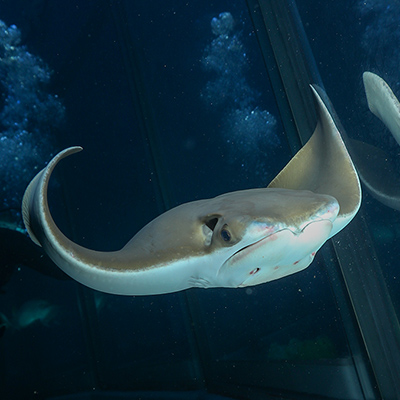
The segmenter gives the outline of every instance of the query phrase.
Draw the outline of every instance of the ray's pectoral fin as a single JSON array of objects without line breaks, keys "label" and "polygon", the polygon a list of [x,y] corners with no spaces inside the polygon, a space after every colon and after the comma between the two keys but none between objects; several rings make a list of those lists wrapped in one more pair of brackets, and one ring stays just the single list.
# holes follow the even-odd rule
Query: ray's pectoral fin
[{"label": "ray's pectoral fin", "polygon": [[367,71],[363,73],[363,81],[368,104],[370,111],[383,122],[390,131],[397,142],[400,146],[400,103],[387,83],[377,75]]},{"label": "ray's pectoral fin", "polygon": [[296,190],[309,190],[319,194],[330,195],[338,200],[340,208],[339,215],[335,221],[330,238],[346,226],[356,214],[361,204],[361,188],[357,172],[337,127],[320,94],[324,94],[320,87],[313,85],[311,87],[315,97],[318,120],[317,125],[310,139],[298,152],[268,186],[268,188],[284,188]]}]

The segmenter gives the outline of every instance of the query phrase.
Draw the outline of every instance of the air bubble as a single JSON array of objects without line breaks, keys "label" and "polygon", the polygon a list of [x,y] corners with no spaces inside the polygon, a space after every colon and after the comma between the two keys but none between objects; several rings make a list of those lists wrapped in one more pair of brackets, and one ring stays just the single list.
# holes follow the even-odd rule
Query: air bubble
[{"label": "air bubble", "polygon": [[35,56],[28,52],[25,46],[20,45],[21,39],[21,33],[15,25],[8,26],[0,20],[0,84],[4,101],[4,105],[0,112],[0,176],[1,200],[0,209],[19,209],[24,191],[27,185],[32,178],[38,166],[42,167],[53,151],[50,141],[50,132],[61,125],[65,111],[63,106],[57,97],[48,93],[45,86],[50,81],[51,71],[39,56]]}]

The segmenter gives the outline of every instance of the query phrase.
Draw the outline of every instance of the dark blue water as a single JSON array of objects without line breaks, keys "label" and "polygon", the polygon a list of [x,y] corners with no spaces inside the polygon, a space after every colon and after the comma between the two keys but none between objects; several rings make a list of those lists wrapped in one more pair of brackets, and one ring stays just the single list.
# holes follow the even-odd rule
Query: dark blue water
[{"label": "dark blue water", "polygon": [[[230,191],[265,186],[292,157],[245,2],[159,1],[146,2],[22,1],[0,1],[0,20],[4,21],[2,43],[14,23],[19,30],[19,40],[12,44],[17,50],[1,50],[1,106],[14,110],[2,119],[0,139],[2,198],[1,210],[10,220],[9,228],[22,228],[18,206],[27,183],[57,151],[76,144],[85,149],[59,165],[51,185],[49,198],[53,216],[62,231],[81,245],[100,250],[119,250],[141,227],[168,208],[188,201],[215,196]],[[5,234],[0,247],[4,264],[0,303],[4,329],[0,341],[0,393],[7,399],[43,399],[82,392],[99,393],[105,391],[179,391],[198,390],[233,395],[232,387],[258,386],[273,394],[295,389],[285,381],[285,365],[307,372],[318,365],[340,370],[339,365],[353,365],[333,288],[336,284],[327,270],[337,265],[330,243],[306,271],[267,284],[245,289],[192,289],[184,293],[142,297],[119,297],[92,291],[53,271],[56,267],[20,233],[21,238]],[[327,91],[347,130],[363,117],[361,94],[359,52],[368,58],[366,26],[373,26],[382,14],[361,13],[355,2],[343,9],[333,2],[317,8],[303,0],[299,8]],[[390,287],[396,292],[398,229],[383,221],[397,219],[389,209],[381,211],[379,222],[373,217],[379,206],[366,194],[365,207],[369,224],[387,234],[389,238],[376,237]],[[246,366],[240,376],[241,385],[229,372],[238,365]],[[277,381],[263,371],[283,371]],[[40,71],[44,76],[40,82],[33,76]],[[15,78],[17,69],[25,80]],[[362,129],[355,132],[356,137],[364,134]]]}]

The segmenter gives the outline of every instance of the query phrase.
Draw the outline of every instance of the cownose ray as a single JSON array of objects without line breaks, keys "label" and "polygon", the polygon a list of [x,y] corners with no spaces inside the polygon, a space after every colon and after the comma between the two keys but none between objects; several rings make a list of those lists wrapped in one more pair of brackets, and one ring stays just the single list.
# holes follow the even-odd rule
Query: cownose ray
[{"label": "cownose ray", "polygon": [[[368,191],[379,201],[383,204],[396,210],[400,210],[400,177],[391,158],[385,151],[370,144],[357,140],[351,139],[351,155],[354,161],[361,179]],[[381,77],[371,72],[367,71],[363,73],[363,80],[368,106],[371,112],[382,121],[389,130],[399,145],[400,143],[400,103],[387,83]]]},{"label": "cownose ray", "polygon": [[81,151],[82,147],[71,147],[57,154],[50,162],[31,182],[25,192],[22,208],[24,222],[30,236],[35,243],[42,246],[51,259],[65,272],[80,283],[104,292],[125,295],[148,295],[174,292],[193,287],[245,287],[271,281],[305,269],[312,261],[317,250],[331,237],[347,225],[358,211],[361,199],[361,191],[357,173],[333,120],[318,92],[318,87],[312,87],[316,103],[318,122],[315,130],[309,141],[291,160],[267,188],[245,190],[224,194],[211,199],[195,201],[178,206],[162,214],[144,227],[119,251],[103,252],[86,249],[68,239],[57,227],[50,214],[47,198],[48,185],[52,172],[59,161],[69,155]]}]

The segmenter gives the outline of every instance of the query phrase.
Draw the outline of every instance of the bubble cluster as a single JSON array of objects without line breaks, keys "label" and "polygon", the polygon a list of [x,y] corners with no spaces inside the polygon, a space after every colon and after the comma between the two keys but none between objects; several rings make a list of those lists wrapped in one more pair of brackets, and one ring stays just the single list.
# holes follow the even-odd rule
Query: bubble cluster
[{"label": "bubble cluster", "polygon": [[214,73],[215,78],[207,82],[205,88],[201,94],[203,98],[209,105],[214,106],[230,104],[234,103],[241,107],[245,107],[255,100],[255,91],[251,89],[247,83],[244,73],[247,65],[247,58],[245,50],[240,37],[240,32],[235,33],[233,30],[235,24],[232,16],[228,11],[220,14],[218,18],[214,17],[211,21],[211,27],[213,34],[217,36],[205,50],[203,57],[201,61],[206,70]]},{"label": "bubble cluster", "polygon": [[24,190],[32,177],[45,164],[52,152],[51,133],[59,127],[64,118],[65,111],[64,107],[56,95],[49,94],[46,89],[51,77],[51,72],[44,62],[38,57],[28,52],[25,46],[21,45],[21,34],[15,25],[8,26],[0,20],[0,163],[0,183],[1,197],[0,212],[9,211],[13,209],[19,210]]},{"label": "bubble cluster", "polygon": [[266,110],[261,110],[257,108],[251,109],[248,108],[232,110],[228,115],[223,125],[223,132],[230,154],[236,161],[240,162],[244,171],[251,171],[254,177],[264,176],[266,173],[266,161],[270,152],[271,148],[276,147],[281,143],[275,133],[277,122],[275,117]]},{"label": "bubble cluster", "polygon": [[212,78],[206,84],[201,94],[202,98],[211,109],[217,110],[222,117],[222,134],[228,148],[231,162],[240,164],[244,172],[251,171],[254,176],[264,174],[266,169],[266,154],[273,148],[277,147],[280,143],[276,133],[277,122],[274,116],[266,110],[262,110],[255,104],[260,94],[249,85],[246,78],[246,73],[248,62],[246,51],[241,39],[241,33],[234,30],[235,22],[230,12],[225,12],[211,19],[211,32],[216,36],[206,48],[202,60],[203,67],[212,74]]},{"label": "bubble cluster", "polygon": [[[240,147],[249,153],[255,154],[263,154],[263,144],[267,131],[275,129],[277,122],[274,116],[266,110],[260,110],[256,107],[255,109],[237,109],[232,111],[226,121],[226,130],[230,136],[227,140],[227,142]],[[279,140],[275,135],[268,139],[268,144],[274,146],[279,145]],[[249,132],[251,132],[252,140],[248,141]]]},{"label": "bubble cluster", "polygon": [[211,25],[212,33],[217,36],[224,35],[229,35],[229,33],[233,30],[234,26],[234,20],[232,15],[228,12],[224,12],[220,14],[218,18],[214,17],[211,21]]}]

